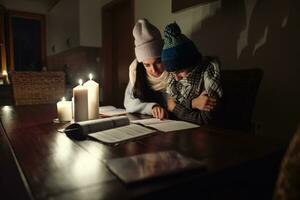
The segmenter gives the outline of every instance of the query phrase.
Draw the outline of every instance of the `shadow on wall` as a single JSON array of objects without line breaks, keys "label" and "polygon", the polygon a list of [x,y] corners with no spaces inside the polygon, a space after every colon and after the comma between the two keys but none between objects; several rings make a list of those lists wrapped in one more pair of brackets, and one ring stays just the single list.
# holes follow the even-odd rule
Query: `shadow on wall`
[{"label": "shadow on wall", "polygon": [[220,58],[223,63],[231,63],[236,62],[237,42],[239,38],[240,33],[246,26],[246,18],[245,3],[240,0],[233,0],[229,1],[223,0],[221,3],[221,8],[212,16],[203,20],[197,27],[202,27],[199,29],[196,28],[192,34],[192,38],[199,46],[200,50],[204,55],[217,56]]},{"label": "shadow on wall", "polygon": [[257,99],[254,117],[261,126],[262,129],[257,131],[267,135],[275,135],[279,137],[291,136],[296,128],[299,121],[300,106],[299,105],[300,99],[299,62],[297,58],[300,54],[299,48],[300,24],[300,14],[296,8],[299,8],[299,1],[295,0],[279,0],[275,1],[271,0],[241,1],[240,0],[228,1],[222,0],[220,9],[212,16],[204,20],[197,26],[192,34],[192,38],[199,46],[201,52],[205,55],[216,55],[220,57],[224,68],[249,68],[258,67],[264,70],[264,77],[261,84]]},{"label": "shadow on wall", "polygon": [[[66,74],[66,82],[67,92],[66,96],[67,100],[70,100],[72,96],[72,88],[78,85],[78,80],[83,78],[83,81],[87,81],[89,78],[88,76],[91,72],[93,75],[93,80],[97,81],[100,85],[100,87],[103,87],[103,69],[101,61],[101,48],[91,47],[84,47],[76,47],[60,53],[53,55],[47,57],[48,71],[64,71]],[[100,101],[103,101],[103,97],[100,92]]]}]

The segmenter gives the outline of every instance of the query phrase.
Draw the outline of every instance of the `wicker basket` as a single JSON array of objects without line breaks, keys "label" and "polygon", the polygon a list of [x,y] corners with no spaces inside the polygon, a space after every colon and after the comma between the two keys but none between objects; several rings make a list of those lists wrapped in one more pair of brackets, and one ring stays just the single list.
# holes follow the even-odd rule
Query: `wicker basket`
[{"label": "wicker basket", "polygon": [[14,99],[16,105],[21,105],[42,104],[53,103],[57,102],[60,98],[64,96],[65,92],[65,72],[15,72],[11,74]]}]

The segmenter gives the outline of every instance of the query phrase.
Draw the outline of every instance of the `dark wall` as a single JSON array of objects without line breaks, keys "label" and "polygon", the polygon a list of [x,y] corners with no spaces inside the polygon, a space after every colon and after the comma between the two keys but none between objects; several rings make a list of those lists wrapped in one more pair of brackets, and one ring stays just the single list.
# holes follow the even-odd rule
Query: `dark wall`
[{"label": "dark wall", "polygon": [[[89,73],[92,73],[94,77],[93,79],[99,83],[101,88],[103,85],[103,70],[101,66],[101,49],[93,47],[76,47],[60,53],[47,57],[47,70],[52,71],[62,71],[62,70],[66,72],[66,79],[68,88],[72,88],[77,85],[80,78],[85,81],[89,79],[88,77]],[[102,95],[100,98],[102,99]]]},{"label": "dark wall", "polygon": [[223,68],[247,68],[258,67],[264,70],[264,77],[261,84],[258,96],[254,117],[257,123],[257,131],[260,133],[282,137],[291,136],[300,120],[300,80],[299,76],[300,68],[298,58],[300,54],[299,46],[300,42],[300,22],[299,1],[295,0],[248,0],[244,1],[240,0],[222,0],[220,9],[212,16],[203,20],[197,27],[192,34],[192,38],[197,44],[202,53],[206,55],[215,55],[219,56],[223,64]]}]

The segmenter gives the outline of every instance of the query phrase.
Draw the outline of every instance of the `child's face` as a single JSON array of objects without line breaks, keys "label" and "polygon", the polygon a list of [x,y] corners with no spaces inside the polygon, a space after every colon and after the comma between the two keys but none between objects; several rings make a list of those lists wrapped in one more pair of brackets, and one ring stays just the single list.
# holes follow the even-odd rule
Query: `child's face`
[{"label": "child's face", "polygon": [[161,62],[161,59],[159,58],[150,58],[145,60],[144,59],[143,64],[146,70],[147,74],[153,77],[157,77],[162,76],[160,75],[164,72],[164,68]]},{"label": "child's face", "polygon": [[190,69],[183,69],[183,70],[172,72],[171,72],[174,76],[177,82],[178,81],[179,81],[183,78],[188,76],[190,72]]}]

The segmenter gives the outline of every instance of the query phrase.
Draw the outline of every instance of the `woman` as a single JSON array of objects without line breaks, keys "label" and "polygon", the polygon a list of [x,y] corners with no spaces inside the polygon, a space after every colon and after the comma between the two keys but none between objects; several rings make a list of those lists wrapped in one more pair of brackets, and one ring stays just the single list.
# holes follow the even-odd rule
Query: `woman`
[{"label": "woman", "polygon": [[163,41],[159,30],[145,19],[139,19],[135,25],[133,30],[133,34],[135,41],[135,51],[136,59],[131,64],[129,68],[129,82],[125,92],[124,105],[127,111],[131,113],[138,113],[151,115],[156,118],[162,119],[168,117],[168,113],[166,109],[166,84],[168,73],[165,71],[160,58],[163,45]]}]

